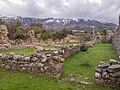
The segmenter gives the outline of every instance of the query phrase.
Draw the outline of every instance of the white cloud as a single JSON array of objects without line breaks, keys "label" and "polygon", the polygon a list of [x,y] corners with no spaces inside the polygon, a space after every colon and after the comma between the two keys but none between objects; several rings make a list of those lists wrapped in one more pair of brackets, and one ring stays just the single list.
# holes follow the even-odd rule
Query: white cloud
[{"label": "white cloud", "polygon": [[101,0],[89,0],[89,2],[99,4],[101,4]]},{"label": "white cloud", "polygon": [[0,14],[2,15],[6,15],[23,16],[28,16],[44,18],[47,17],[52,17],[69,18],[84,18],[97,19],[116,23],[117,21],[120,10],[119,5],[120,7],[120,0],[1,0],[0,3]]}]

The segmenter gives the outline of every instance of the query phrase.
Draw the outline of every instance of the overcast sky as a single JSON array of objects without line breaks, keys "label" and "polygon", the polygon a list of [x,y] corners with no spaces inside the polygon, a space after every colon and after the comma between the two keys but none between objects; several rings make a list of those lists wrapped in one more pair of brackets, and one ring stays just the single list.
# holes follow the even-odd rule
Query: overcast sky
[{"label": "overcast sky", "polygon": [[120,0],[0,0],[0,15],[17,16],[22,16],[26,17],[27,16],[39,18],[46,18],[50,17],[63,18],[75,18],[92,19],[96,19],[104,21],[116,23],[118,22],[118,18],[120,11]]}]

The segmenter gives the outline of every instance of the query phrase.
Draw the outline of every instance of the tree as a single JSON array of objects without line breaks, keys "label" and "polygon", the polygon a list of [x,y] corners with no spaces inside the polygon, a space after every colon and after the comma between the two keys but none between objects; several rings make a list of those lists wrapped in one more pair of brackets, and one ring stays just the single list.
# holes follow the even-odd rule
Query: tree
[{"label": "tree", "polygon": [[39,29],[43,29],[42,24],[38,22],[31,22],[29,25],[28,29],[31,30]]},{"label": "tree", "polygon": [[16,23],[16,28],[20,27],[21,25],[22,27],[22,23],[18,20]]},{"label": "tree", "polygon": [[37,22],[33,21],[35,22],[30,23],[27,29],[27,31],[32,30],[34,30],[36,36],[38,35],[36,34],[44,33],[47,31],[45,30],[44,30],[41,23]]},{"label": "tree", "polygon": [[16,36],[15,34],[16,22],[15,20],[9,20],[10,21],[6,22],[6,25],[8,29],[9,34],[8,32],[8,35],[9,39],[14,40]]},{"label": "tree", "polygon": [[22,25],[22,23],[18,20],[16,23],[15,28],[16,38],[18,38],[23,39],[24,35],[24,33],[21,27]]},{"label": "tree", "polygon": [[40,35],[39,38],[40,39],[42,39],[44,41],[49,38],[50,38],[48,34],[46,33],[44,33]]},{"label": "tree", "polygon": [[55,33],[53,33],[53,37],[52,35],[53,40],[59,39],[60,40],[64,38],[69,34],[71,34],[71,31],[64,29],[62,30],[55,31]]},{"label": "tree", "polygon": [[20,30],[19,26],[17,29],[16,27],[16,38],[18,38],[22,39],[24,36],[24,32],[22,30],[21,28]]},{"label": "tree", "polygon": [[9,39],[14,40],[17,38],[17,39],[20,38],[18,39],[23,39],[24,37],[24,32],[21,26],[22,26],[22,23],[18,20],[14,20],[12,19],[7,22],[6,23],[7,29],[8,27],[8,33],[9,31],[8,35]]}]

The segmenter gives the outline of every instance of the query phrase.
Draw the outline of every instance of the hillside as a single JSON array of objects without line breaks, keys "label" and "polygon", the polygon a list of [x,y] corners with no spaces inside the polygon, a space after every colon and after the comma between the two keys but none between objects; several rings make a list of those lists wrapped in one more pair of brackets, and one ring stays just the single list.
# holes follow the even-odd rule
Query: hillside
[{"label": "hillside", "polygon": [[5,16],[0,17],[5,21],[8,21],[12,19],[16,20],[20,20],[25,26],[31,22],[36,21],[42,23],[44,28],[48,30],[58,30],[66,28],[78,30],[84,30],[86,31],[91,30],[92,26],[95,26],[97,30],[108,29],[114,29],[118,26],[116,24],[112,23],[103,22],[98,20],[93,20],[77,19],[72,19],[56,18],[47,18],[43,19],[37,18],[23,17],[17,16],[15,17],[11,16],[13,17]]}]

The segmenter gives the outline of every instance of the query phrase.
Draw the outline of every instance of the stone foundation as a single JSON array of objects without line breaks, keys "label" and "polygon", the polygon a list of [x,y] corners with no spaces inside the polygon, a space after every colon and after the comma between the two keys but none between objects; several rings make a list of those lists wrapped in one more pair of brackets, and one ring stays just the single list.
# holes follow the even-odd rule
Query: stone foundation
[{"label": "stone foundation", "polygon": [[110,61],[105,63],[103,62],[102,62],[96,67],[95,72],[95,76],[96,84],[100,85],[109,86],[116,87],[120,87],[120,61],[117,61],[113,59],[110,59]]},{"label": "stone foundation", "polygon": [[41,73],[52,77],[59,78],[63,72],[63,67],[65,58],[70,57],[68,56],[72,55],[77,52],[80,51],[80,45],[72,45],[74,46],[60,47],[59,47],[55,50],[45,50],[41,47],[37,47],[37,52],[31,55],[26,56],[24,55],[17,55],[14,53],[13,52],[7,55],[4,54],[0,54],[0,67],[2,67],[7,69],[23,71],[28,72],[35,74],[37,74]]}]

